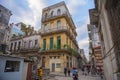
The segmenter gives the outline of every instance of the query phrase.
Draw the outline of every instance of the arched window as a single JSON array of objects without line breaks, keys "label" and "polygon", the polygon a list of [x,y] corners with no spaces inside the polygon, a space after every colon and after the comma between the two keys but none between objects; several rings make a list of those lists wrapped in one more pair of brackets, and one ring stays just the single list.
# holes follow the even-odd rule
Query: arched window
[{"label": "arched window", "polygon": [[44,27],[44,32],[46,32],[47,28],[47,24],[45,24]]},{"label": "arched window", "polygon": [[57,22],[57,29],[60,29],[61,25],[61,21],[59,19]]},{"label": "arched window", "polygon": [[60,15],[61,14],[61,10],[59,8],[57,11],[57,15]]},{"label": "arched window", "polygon": [[54,11],[51,12],[51,17],[53,17],[53,15]]},{"label": "arched window", "polygon": [[47,18],[47,13],[45,13],[45,18]]},{"label": "arched window", "polygon": [[54,28],[54,24],[53,21],[50,25],[50,29],[53,29]]}]

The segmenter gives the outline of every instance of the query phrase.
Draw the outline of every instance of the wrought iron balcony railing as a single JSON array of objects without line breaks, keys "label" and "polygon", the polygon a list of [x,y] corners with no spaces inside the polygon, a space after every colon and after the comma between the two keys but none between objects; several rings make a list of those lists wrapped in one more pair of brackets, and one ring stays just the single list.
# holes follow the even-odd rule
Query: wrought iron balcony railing
[{"label": "wrought iron balcony railing", "polygon": [[39,49],[39,46],[37,45],[33,46],[21,46],[20,50],[34,50]]},{"label": "wrought iron balcony railing", "polygon": [[72,55],[79,55],[79,51],[76,50],[72,48],[67,45],[62,46],[64,47],[56,47],[58,46],[51,48],[53,49],[47,49],[49,48],[45,49],[42,48],[38,51],[41,53],[45,53],[56,52],[63,52],[61,51],[66,52],[67,52]]},{"label": "wrought iron balcony railing", "polygon": [[14,53],[27,52],[38,51],[39,51],[40,47],[37,45],[33,46],[20,46],[20,48],[17,48],[13,50],[14,49],[10,50],[13,54]]},{"label": "wrought iron balcony railing", "polygon": [[52,20],[50,19],[54,19],[58,17],[64,16],[70,18],[69,14],[66,12],[62,12],[61,14],[51,15],[51,14],[47,16],[43,16],[42,18],[42,22]]},{"label": "wrought iron balcony railing", "polygon": [[44,30],[42,29],[40,30],[41,36],[49,35],[63,32],[67,32],[65,33],[70,36],[71,40],[73,40],[73,41],[77,46],[77,42],[75,37],[72,33],[67,27],[68,26],[62,26],[58,28],[56,28],[58,27],[49,29]]}]

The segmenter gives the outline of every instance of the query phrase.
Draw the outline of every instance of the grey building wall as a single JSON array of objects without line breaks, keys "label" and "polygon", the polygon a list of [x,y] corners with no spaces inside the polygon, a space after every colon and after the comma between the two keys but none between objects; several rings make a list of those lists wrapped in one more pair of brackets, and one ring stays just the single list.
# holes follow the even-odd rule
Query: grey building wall
[{"label": "grey building wall", "polygon": [[[22,80],[23,67],[24,59],[12,57],[8,57],[0,56],[0,80]],[[19,71],[11,72],[5,72],[4,69],[5,71],[6,62],[7,60],[12,61],[20,61]]]},{"label": "grey building wall", "polygon": [[[9,37],[9,31],[11,30],[9,29],[10,27],[8,25],[10,17],[12,14],[11,14],[11,11],[1,5],[0,5],[0,46],[1,46],[1,44],[3,44],[6,45],[6,40],[10,41],[8,39],[5,39]],[[0,48],[1,48],[1,47]]]},{"label": "grey building wall", "polygon": [[100,46],[100,42],[98,34],[98,30],[95,25],[88,24],[87,26],[88,28],[89,34],[89,38],[92,43],[92,47],[95,47]]},{"label": "grey building wall", "polygon": [[[18,50],[22,49],[28,49],[39,48],[40,44],[40,35],[36,34],[32,34],[34,35],[24,36],[22,36],[18,37],[20,36],[13,38],[11,38],[11,40],[9,44],[9,50],[13,51],[17,51],[18,49],[19,43],[20,41],[21,45],[20,43],[20,49]],[[35,44],[35,42],[37,39],[37,44]],[[15,46],[16,43],[16,48]],[[11,46],[11,44],[12,44],[12,45]]]},{"label": "grey building wall", "polygon": [[[119,66],[120,66],[119,64],[120,60],[118,60],[120,52],[119,54],[119,47],[120,43],[118,42],[120,42],[118,38],[119,38],[119,25],[120,17],[119,19],[120,13],[119,15],[120,8],[119,3],[120,5],[120,1],[118,0],[95,0],[95,9],[93,9],[97,11],[97,14],[92,14],[92,16],[94,16],[94,18],[92,17],[91,19],[94,23],[91,22],[91,24],[97,25],[96,26],[99,30],[99,35],[101,43],[103,56],[104,70],[105,75],[106,79],[107,80],[118,80],[120,79],[116,79],[119,78],[120,69]],[[97,20],[95,20],[95,18],[96,16],[97,18]]]}]

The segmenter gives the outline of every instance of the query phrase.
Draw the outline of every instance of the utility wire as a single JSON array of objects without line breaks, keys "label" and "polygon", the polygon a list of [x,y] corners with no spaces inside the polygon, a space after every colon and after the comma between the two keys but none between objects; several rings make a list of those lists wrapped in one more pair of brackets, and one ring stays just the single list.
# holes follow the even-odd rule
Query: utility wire
[{"label": "utility wire", "polygon": [[117,44],[117,43],[120,39],[120,37],[119,37],[115,44],[114,44],[104,56],[102,59],[104,59],[110,55],[110,53],[112,50]]}]

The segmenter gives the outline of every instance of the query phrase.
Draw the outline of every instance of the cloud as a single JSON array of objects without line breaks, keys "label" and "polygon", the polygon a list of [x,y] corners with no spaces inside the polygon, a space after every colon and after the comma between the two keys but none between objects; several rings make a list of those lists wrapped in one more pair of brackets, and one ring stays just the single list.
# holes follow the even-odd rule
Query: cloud
[{"label": "cloud", "polygon": [[[44,0],[27,0],[29,7],[33,13],[33,20],[32,20],[34,22],[34,26],[36,26],[36,28],[38,28],[38,26],[37,25],[39,25],[40,24],[41,16],[42,15],[42,10],[47,5],[45,3]],[[40,26],[39,27],[40,27]]]},{"label": "cloud", "polygon": [[[83,36],[86,32],[87,34],[87,24],[89,24],[89,18],[88,16],[86,20],[80,27],[79,25],[76,29],[78,36]],[[86,36],[87,36],[87,35],[86,34]]]},{"label": "cloud", "polygon": [[82,40],[78,41],[79,48],[83,48],[87,46],[88,46],[89,41],[88,37],[83,38]]},{"label": "cloud", "polygon": [[80,26],[78,26],[76,30],[78,35],[77,39],[79,48],[83,48],[84,49],[86,58],[89,60],[89,53],[88,55],[89,51],[89,48],[88,50],[89,46],[88,48],[89,44],[89,41],[87,28],[87,24],[89,24],[89,18],[88,16],[84,23]]},{"label": "cloud", "polygon": [[86,58],[89,60],[89,48],[88,50],[89,46],[88,48],[89,44],[89,40],[88,37],[86,37],[84,38],[78,42],[79,48],[80,48],[84,49]]},{"label": "cloud", "polygon": [[[89,41],[88,42],[89,38],[88,40],[88,35],[87,36],[86,33],[88,34],[87,26],[88,23],[89,25],[89,18],[88,16],[84,24],[79,27],[78,26],[76,30],[79,37],[78,39],[78,43],[80,48],[85,48],[83,47],[87,46]],[[80,37],[82,37],[83,36],[85,37],[81,39]]]},{"label": "cloud", "polygon": [[8,7],[9,11],[10,9],[12,13],[12,16],[10,18],[10,24],[12,22],[13,23],[24,22],[25,24],[29,24],[34,26],[35,24],[32,17],[33,15],[31,11],[32,10],[27,9],[22,6],[18,4],[19,3],[14,1],[14,0],[6,0],[2,3],[7,7]]},{"label": "cloud", "polygon": [[24,22],[25,24],[34,26],[37,31],[38,27],[40,30],[41,18],[42,14],[42,10],[45,6],[46,5],[44,1],[45,0],[24,0],[24,2],[23,4],[22,2],[23,0],[19,1],[11,0],[5,0],[1,2],[3,3],[2,4],[10,10],[11,10],[13,15],[12,15],[10,19],[10,23],[13,22],[13,23]]},{"label": "cloud", "polygon": [[87,0],[68,0],[67,3],[68,8],[71,14],[75,14],[78,10],[76,9],[80,6],[84,6],[83,5],[87,4]]}]

